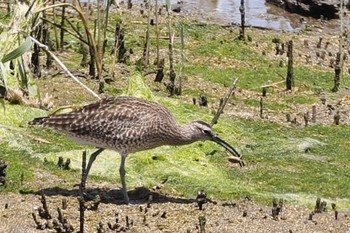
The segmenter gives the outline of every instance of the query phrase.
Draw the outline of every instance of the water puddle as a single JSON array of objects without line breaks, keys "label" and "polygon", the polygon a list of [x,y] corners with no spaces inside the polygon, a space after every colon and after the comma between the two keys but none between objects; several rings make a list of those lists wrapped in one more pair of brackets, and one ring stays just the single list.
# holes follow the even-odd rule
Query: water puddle
[{"label": "water puddle", "polygon": [[[298,30],[304,26],[303,23],[306,23],[310,25],[320,24],[320,21],[316,19],[288,12],[281,8],[261,0],[245,0],[245,18],[246,26],[250,26],[285,31],[293,31]],[[220,23],[224,25],[231,24],[240,25],[241,21],[240,9],[240,0],[171,0],[172,8],[181,7],[181,13],[185,15],[190,15],[200,19],[209,19],[215,23]],[[336,28],[338,31],[339,24],[338,20],[327,21],[327,28],[332,30]],[[131,0],[134,6],[139,6],[149,0]],[[158,0],[158,5],[165,5],[165,0]],[[80,0],[80,2],[96,2],[96,0]],[[126,4],[128,0],[119,0],[119,4]],[[150,0],[151,4],[155,4],[155,0]],[[345,4],[350,0],[345,0]],[[325,26],[323,23],[321,27]],[[102,2],[107,0],[101,0]]]},{"label": "water puddle", "polygon": [[[290,31],[294,29],[300,25],[293,25],[292,20],[285,16],[291,16],[296,19],[295,22],[298,22],[301,17],[297,15],[291,14],[287,12],[282,9],[270,4],[266,3],[260,0],[245,0],[245,8],[246,24],[256,27],[260,27],[273,29],[278,30]],[[210,15],[217,20],[227,24],[227,23],[240,24],[241,19],[240,12],[240,0],[199,0],[195,1],[183,1],[183,9],[185,13],[190,13],[193,11],[197,11],[205,15]],[[175,5],[177,1],[172,0]]]}]

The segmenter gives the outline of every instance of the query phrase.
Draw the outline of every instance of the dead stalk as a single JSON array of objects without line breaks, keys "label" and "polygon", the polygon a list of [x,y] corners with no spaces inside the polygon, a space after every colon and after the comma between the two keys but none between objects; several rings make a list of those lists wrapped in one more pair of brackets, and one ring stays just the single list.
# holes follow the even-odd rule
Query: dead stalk
[{"label": "dead stalk", "polygon": [[216,113],[213,119],[212,120],[210,125],[212,126],[217,123],[217,122],[219,118],[219,117],[223,111],[224,108],[228,100],[231,96],[232,95],[235,88],[236,84],[238,80],[238,78],[236,78],[232,84],[228,92],[224,98],[222,104],[220,104],[220,105],[217,112]]},{"label": "dead stalk", "polygon": [[41,48],[43,49],[53,57],[56,62],[60,65],[64,72],[65,72],[75,81],[86,90],[98,99],[102,99],[100,97],[89,88],[85,85],[69,71],[67,67],[63,64],[57,56],[48,49],[48,46],[45,45],[41,43],[34,38],[30,36],[30,39],[34,42]]}]

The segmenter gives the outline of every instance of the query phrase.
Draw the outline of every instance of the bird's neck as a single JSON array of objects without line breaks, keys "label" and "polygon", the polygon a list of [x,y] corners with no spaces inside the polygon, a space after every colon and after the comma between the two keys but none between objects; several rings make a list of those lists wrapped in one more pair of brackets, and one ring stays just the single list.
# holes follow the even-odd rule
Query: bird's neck
[{"label": "bird's neck", "polygon": [[174,129],[170,135],[169,134],[170,138],[169,143],[171,145],[183,145],[190,144],[198,140],[195,136],[194,138],[194,130],[192,125],[190,124],[186,124],[184,125],[177,125],[175,131]]}]

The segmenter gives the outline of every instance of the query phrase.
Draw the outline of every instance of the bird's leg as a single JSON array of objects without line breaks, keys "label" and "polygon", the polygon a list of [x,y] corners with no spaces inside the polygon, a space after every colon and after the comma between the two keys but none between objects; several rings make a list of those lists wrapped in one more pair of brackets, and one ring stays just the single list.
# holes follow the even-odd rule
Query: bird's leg
[{"label": "bird's leg", "polygon": [[90,156],[88,164],[85,170],[85,174],[83,176],[83,184],[85,187],[85,185],[87,178],[88,175],[92,165],[96,158],[104,149],[105,148],[99,148],[99,149],[92,153]]},{"label": "bird's leg", "polygon": [[125,154],[121,154],[121,161],[120,168],[119,170],[121,179],[122,187],[122,191],[124,196],[124,200],[125,204],[128,204],[129,202],[129,198],[127,193],[125,177],[126,172],[125,171],[125,163],[127,155]]}]

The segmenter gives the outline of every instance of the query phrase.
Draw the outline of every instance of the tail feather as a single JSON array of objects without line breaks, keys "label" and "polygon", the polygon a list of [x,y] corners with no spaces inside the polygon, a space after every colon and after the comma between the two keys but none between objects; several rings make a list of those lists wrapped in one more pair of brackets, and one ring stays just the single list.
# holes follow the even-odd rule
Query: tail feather
[{"label": "tail feather", "polygon": [[35,118],[27,123],[30,125],[43,125],[45,121],[45,119],[48,117],[37,117],[39,118]]},{"label": "tail feather", "polygon": [[58,116],[44,117],[35,118],[27,123],[30,125],[39,125],[46,126],[60,130],[68,130],[73,122],[75,121],[75,116],[63,115],[56,115]]}]

